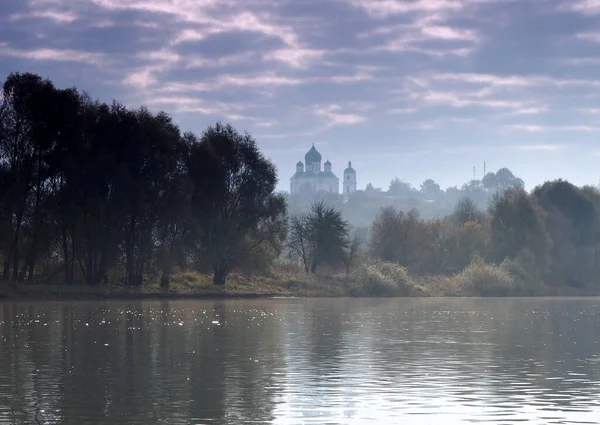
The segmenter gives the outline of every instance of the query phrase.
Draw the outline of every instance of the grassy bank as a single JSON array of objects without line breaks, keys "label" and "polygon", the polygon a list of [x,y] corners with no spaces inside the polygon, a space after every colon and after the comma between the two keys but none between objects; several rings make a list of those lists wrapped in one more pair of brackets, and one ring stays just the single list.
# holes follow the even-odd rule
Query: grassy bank
[{"label": "grassy bank", "polygon": [[278,269],[269,275],[249,277],[233,274],[223,288],[212,285],[211,276],[192,272],[175,273],[169,291],[162,290],[158,284],[151,283],[138,288],[132,288],[116,285],[91,287],[86,285],[67,285],[59,283],[0,283],[0,299],[9,300],[91,300],[114,299],[214,299],[237,298],[300,297],[461,297],[496,296],[598,296],[600,292],[597,288],[552,287],[542,284],[525,291],[516,284],[509,275],[497,268],[474,266],[455,276],[410,276],[404,268],[390,263],[378,263],[362,266],[347,278],[345,274],[333,272],[310,275],[296,271]]}]

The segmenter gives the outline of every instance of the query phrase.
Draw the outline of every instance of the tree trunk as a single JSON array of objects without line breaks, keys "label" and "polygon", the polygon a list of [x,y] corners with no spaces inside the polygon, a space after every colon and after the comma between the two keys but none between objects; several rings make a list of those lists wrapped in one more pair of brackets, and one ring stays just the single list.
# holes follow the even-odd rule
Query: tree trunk
[{"label": "tree trunk", "polygon": [[39,149],[37,151],[37,178],[35,198],[35,204],[33,216],[33,226],[34,226],[32,238],[27,258],[26,264],[24,267],[23,275],[25,275],[25,268],[27,268],[28,277],[27,280],[31,281],[33,278],[35,265],[37,254],[37,249],[41,223],[40,211],[42,187],[41,169],[42,167],[41,153]]},{"label": "tree trunk", "polygon": [[13,270],[12,277],[13,281],[17,281],[18,280],[19,270],[19,266],[18,268],[19,263],[18,248],[18,233],[16,233],[11,246],[11,254],[13,265]]},{"label": "tree trunk", "polygon": [[10,248],[9,251],[7,255],[4,259],[3,276],[3,280],[7,282],[10,278],[10,269],[12,261],[12,259],[10,253]]},{"label": "tree trunk", "polygon": [[310,273],[308,265],[306,260],[304,258],[303,260],[303,265],[306,273],[308,274]]},{"label": "tree trunk", "polygon": [[130,219],[125,238],[126,269],[127,280],[128,285],[133,287],[138,286],[138,277],[136,271],[135,256],[136,234],[136,217],[132,214]]},{"label": "tree trunk", "polygon": [[31,258],[29,265],[28,276],[27,280],[29,281],[33,280],[35,267],[36,260],[35,258]]},{"label": "tree trunk", "polygon": [[225,285],[228,272],[227,264],[223,261],[214,267],[213,282],[214,285],[219,286],[223,286]]},{"label": "tree trunk", "polygon": [[63,228],[62,231],[62,242],[63,256],[63,260],[64,280],[66,284],[71,283],[69,280],[70,275],[69,268],[69,258],[68,245],[66,232]]},{"label": "tree trunk", "polygon": [[311,273],[316,273],[317,268],[318,264],[318,260],[316,256],[312,259],[311,268]]},{"label": "tree trunk", "polygon": [[71,243],[71,257],[70,273],[68,281],[69,285],[74,283],[74,274],[76,258],[75,256],[76,254],[75,225],[72,226]]},{"label": "tree trunk", "polygon": [[165,267],[162,274],[160,285],[161,289],[166,290],[168,290],[170,285],[170,273],[169,268]]}]

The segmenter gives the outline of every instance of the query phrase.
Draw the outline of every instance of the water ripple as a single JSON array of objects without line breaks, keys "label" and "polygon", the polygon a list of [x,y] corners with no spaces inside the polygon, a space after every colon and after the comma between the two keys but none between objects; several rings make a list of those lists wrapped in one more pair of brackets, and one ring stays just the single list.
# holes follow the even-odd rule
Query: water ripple
[{"label": "water ripple", "polygon": [[354,300],[275,300],[135,302],[0,304],[0,424],[151,424],[370,424],[375,422],[406,424],[457,424],[480,423],[515,424],[600,424],[600,328],[597,299],[562,300],[558,299]]}]

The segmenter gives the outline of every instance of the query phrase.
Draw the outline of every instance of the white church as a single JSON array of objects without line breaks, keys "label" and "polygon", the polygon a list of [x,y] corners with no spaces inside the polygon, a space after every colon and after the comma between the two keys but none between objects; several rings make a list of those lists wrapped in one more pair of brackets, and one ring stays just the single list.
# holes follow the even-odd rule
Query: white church
[{"label": "white church", "polygon": [[[322,156],[313,145],[305,156],[305,165],[300,160],[296,165],[296,172],[290,179],[290,194],[309,193],[314,193],[322,191],[340,194],[340,180],[332,171],[332,164],[328,159],[324,164],[324,171],[321,170],[321,164]],[[356,172],[352,167],[351,161],[348,166],[344,171],[344,175],[342,183],[343,195],[349,195],[357,190],[357,181]]]}]

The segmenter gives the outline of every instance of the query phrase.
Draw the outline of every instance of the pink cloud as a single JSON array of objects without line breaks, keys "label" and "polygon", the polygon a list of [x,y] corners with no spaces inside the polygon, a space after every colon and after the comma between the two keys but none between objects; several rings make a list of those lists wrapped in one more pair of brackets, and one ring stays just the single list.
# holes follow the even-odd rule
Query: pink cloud
[{"label": "pink cloud", "polygon": [[63,62],[72,62],[89,64],[98,66],[108,64],[108,59],[104,54],[80,51],[68,49],[39,48],[28,50],[23,50],[11,48],[5,43],[4,45],[0,44],[0,56],[5,56],[33,60]]},{"label": "pink cloud", "polygon": [[28,13],[18,14],[14,14],[9,16],[9,20],[13,21],[17,21],[25,19],[34,18],[43,18],[47,19],[52,20],[58,23],[71,23],[77,20],[78,16],[71,11],[64,11],[48,9],[49,10],[43,10],[35,11]]},{"label": "pink cloud", "polygon": [[344,113],[341,106],[336,104],[329,105],[316,105],[313,109],[314,114],[328,118],[327,126],[331,127],[339,125],[352,125],[361,123],[366,121],[366,117],[352,113]]}]

